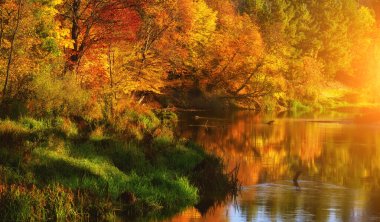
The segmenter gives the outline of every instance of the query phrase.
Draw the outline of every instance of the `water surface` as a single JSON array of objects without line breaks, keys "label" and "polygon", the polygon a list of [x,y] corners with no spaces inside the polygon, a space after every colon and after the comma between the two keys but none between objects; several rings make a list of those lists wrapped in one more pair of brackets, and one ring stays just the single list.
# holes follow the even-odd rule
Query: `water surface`
[{"label": "water surface", "polygon": [[[242,190],[236,199],[229,199],[225,202],[211,208],[206,211],[192,207],[176,215],[167,221],[380,221],[380,125],[375,121],[356,121],[366,119],[359,117],[360,112],[336,112],[313,114],[306,114],[297,116],[285,113],[276,115],[260,114],[248,111],[217,115],[204,112],[181,114],[180,134],[185,137],[193,139],[204,146],[207,150],[223,158],[229,170],[239,165],[239,179],[243,184]],[[296,187],[292,179],[297,172],[302,172]],[[275,120],[273,124],[266,124],[271,120]]]}]

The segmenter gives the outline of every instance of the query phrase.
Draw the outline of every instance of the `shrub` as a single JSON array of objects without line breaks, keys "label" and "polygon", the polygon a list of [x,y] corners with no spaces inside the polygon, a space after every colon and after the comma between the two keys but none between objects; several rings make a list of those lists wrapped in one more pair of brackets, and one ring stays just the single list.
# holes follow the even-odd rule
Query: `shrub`
[{"label": "shrub", "polygon": [[73,115],[84,114],[87,102],[89,99],[89,94],[83,89],[81,87],[72,76],[67,76],[64,78],[54,78],[51,73],[52,73],[52,67],[46,66],[42,70],[36,77],[33,81],[34,90],[35,98],[29,102],[29,108],[31,112],[37,115],[42,116],[50,115],[56,116],[61,115],[68,116]]},{"label": "shrub", "polygon": [[298,100],[294,100],[290,102],[290,110],[293,112],[301,111],[305,111],[310,109],[311,108],[305,105],[299,101]]},{"label": "shrub", "polygon": [[128,110],[118,118],[114,125],[115,130],[120,134],[122,134],[127,137],[131,137],[138,140],[142,140],[146,134],[152,134],[155,129],[160,126],[160,121],[152,111],[146,111],[142,113],[139,113],[133,110]]},{"label": "shrub", "polygon": [[174,112],[163,109],[163,110],[160,109],[155,111],[156,116],[160,119],[161,123],[161,125],[167,127],[171,129],[173,129],[177,126],[178,118],[178,117]]},{"label": "shrub", "polygon": [[69,137],[74,137],[78,135],[78,129],[75,123],[73,123],[70,119],[66,118],[56,118],[54,126],[55,126],[56,130],[64,135],[64,136]]}]

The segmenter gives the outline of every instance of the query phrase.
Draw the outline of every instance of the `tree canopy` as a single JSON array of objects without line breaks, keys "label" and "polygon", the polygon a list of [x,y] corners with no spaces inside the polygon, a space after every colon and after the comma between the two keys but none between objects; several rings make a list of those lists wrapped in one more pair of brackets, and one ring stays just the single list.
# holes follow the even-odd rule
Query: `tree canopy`
[{"label": "tree canopy", "polygon": [[[54,93],[41,93],[62,83],[61,98],[73,96],[75,90],[65,93],[64,85],[70,85],[86,95],[87,106],[94,103],[105,113],[118,107],[123,111],[123,101],[137,99],[144,95],[170,98],[164,105],[192,106],[192,98],[202,98],[206,101],[215,99],[229,103],[244,104],[257,108],[285,106],[292,100],[319,102],[321,91],[332,86],[356,90],[376,88],[378,80],[379,36],[376,21],[379,11],[377,0],[358,1],[354,0],[314,0],[301,2],[294,0],[235,0],[231,1],[213,0],[141,0],[2,0],[0,4],[0,82],[2,86],[1,99],[4,103],[15,100],[19,101],[29,108],[48,103]],[[45,110],[63,111],[63,107],[51,107]],[[46,87],[41,87],[42,80]]]}]

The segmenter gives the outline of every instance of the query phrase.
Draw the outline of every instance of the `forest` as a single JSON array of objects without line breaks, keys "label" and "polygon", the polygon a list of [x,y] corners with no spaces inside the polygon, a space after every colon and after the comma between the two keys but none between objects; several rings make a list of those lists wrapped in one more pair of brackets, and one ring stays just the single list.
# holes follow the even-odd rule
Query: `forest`
[{"label": "forest", "polygon": [[[178,119],[177,111],[190,110],[245,109],[266,112],[333,109],[339,107],[375,106],[379,103],[380,83],[380,0],[104,0],[0,0],[0,207],[1,221],[17,221],[92,220],[97,217],[106,220],[122,215],[129,217],[165,217],[191,205],[211,205],[237,190],[238,182],[234,173],[224,170],[222,161],[193,142],[176,134]],[[207,186],[217,186],[216,191],[205,200],[201,197]],[[203,179],[211,176],[218,183],[211,184]]]}]

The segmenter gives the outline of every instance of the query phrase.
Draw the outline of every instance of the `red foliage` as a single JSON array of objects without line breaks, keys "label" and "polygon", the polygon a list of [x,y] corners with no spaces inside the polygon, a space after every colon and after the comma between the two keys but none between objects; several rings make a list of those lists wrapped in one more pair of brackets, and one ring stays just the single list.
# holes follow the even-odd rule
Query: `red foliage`
[{"label": "red foliage", "polygon": [[124,41],[132,41],[136,39],[136,34],[141,24],[141,20],[139,14],[135,10],[126,7],[116,2],[114,4],[110,4],[102,8],[101,12],[99,14],[99,22],[95,25],[96,32],[103,36],[103,41],[107,42]]}]

